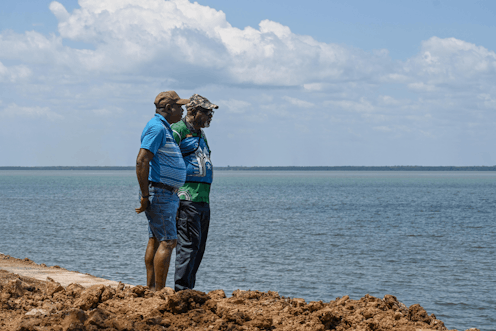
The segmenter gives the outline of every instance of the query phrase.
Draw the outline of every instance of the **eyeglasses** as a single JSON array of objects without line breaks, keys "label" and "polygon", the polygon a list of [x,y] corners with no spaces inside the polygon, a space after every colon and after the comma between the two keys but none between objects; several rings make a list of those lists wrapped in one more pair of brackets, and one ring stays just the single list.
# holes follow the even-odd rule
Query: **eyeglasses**
[{"label": "eyeglasses", "polygon": [[201,107],[201,111],[204,113],[209,116],[214,114],[214,110],[202,108]]}]

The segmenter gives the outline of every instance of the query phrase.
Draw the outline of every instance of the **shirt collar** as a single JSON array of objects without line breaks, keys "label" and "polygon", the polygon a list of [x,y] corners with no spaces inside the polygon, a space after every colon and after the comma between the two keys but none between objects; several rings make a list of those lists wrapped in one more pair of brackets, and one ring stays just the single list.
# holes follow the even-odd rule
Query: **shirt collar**
[{"label": "shirt collar", "polygon": [[160,114],[156,113],[155,116],[156,117],[161,121],[170,129],[171,129],[170,125],[164,117]]}]

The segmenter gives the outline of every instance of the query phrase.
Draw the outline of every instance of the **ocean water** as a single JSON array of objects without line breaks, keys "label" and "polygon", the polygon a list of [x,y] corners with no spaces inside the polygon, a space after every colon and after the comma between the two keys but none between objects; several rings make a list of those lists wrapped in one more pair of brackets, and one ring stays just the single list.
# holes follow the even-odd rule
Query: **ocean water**
[{"label": "ocean water", "polygon": [[[228,294],[236,289],[271,290],[286,296],[327,301],[346,295],[358,299],[368,293],[379,298],[391,293],[408,306],[418,303],[442,320],[448,328],[462,330],[472,327],[487,331],[496,329],[496,173],[492,172],[358,172],[216,171],[211,195],[211,224],[205,256],[197,276],[197,290],[206,291],[222,288]],[[132,284],[145,284],[144,253],[147,241],[147,225],[145,215],[136,215],[134,210],[138,205],[138,187],[134,171],[22,171],[0,171],[0,252],[19,258],[28,257],[38,263],[44,263]],[[173,258],[167,285],[173,287]]]}]

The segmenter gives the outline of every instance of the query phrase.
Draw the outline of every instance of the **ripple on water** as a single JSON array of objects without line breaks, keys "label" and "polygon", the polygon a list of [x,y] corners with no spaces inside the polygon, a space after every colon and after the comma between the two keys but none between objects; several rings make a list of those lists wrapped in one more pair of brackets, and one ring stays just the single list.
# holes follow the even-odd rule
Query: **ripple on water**
[{"label": "ripple on water", "polygon": [[[211,199],[212,219],[206,253],[197,278],[197,289],[205,291],[222,288],[228,293],[236,289],[274,290],[285,296],[328,301],[344,294],[356,299],[368,293],[380,297],[391,293],[407,305],[418,303],[444,321],[448,328],[494,330],[496,319],[494,291],[496,287],[496,228],[492,216],[496,211],[496,173],[292,172],[216,172]],[[16,171],[0,173],[0,208],[2,220],[0,224],[0,252],[22,258],[29,257],[38,263],[55,264],[71,269],[133,284],[145,284],[143,256],[147,239],[146,221],[143,215],[134,215],[138,190],[134,171],[57,172]],[[172,286],[170,276],[167,285]]]}]

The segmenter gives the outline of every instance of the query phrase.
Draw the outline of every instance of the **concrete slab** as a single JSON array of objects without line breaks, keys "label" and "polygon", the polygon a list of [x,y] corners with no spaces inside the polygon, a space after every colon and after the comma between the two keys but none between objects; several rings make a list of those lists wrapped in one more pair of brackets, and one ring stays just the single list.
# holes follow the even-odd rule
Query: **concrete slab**
[{"label": "concrete slab", "polygon": [[[66,269],[56,266],[49,267],[44,265],[39,265],[28,259],[19,259],[6,255],[0,253],[0,270],[5,270],[9,272],[17,274],[21,276],[33,278],[39,280],[46,281],[48,276],[65,287],[72,283],[77,283],[85,287],[89,287],[95,285],[109,285],[117,288],[118,282],[96,277],[88,274],[83,274],[78,272],[66,270]],[[132,286],[127,284],[123,285]]]}]

